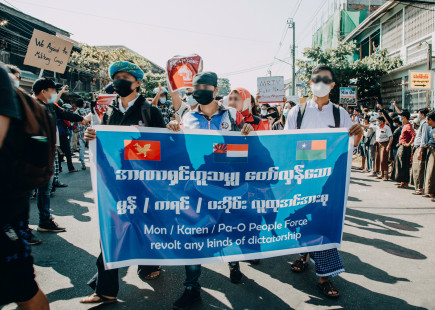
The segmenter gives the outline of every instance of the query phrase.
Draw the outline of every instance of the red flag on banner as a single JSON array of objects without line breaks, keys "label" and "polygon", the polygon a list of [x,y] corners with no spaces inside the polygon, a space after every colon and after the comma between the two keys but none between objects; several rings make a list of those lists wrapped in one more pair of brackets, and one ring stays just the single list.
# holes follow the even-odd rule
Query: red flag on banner
[{"label": "red flag on banner", "polygon": [[202,59],[199,55],[195,54],[188,56],[175,56],[167,61],[167,74],[169,83],[169,87],[172,92],[174,92],[180,89],[185,88],[193,87],[192,79],[195,74],[202,71],[203,64]]},{"label": "red flag on banner", "polygon": [[153,141],[131,140],[124,140],[125,151],[124,160],[147,160],[160,161],[161,158],[160,141]]},{"label": "red flag on banner", "polygon": [[107,108],[111,103],[112,105],[113,100],[116,100],[116,94],[102,94],[98,96],[97,101],[95,107],[95,113],[100,117],[98,118],[102,119],[103,115],[107,109]]}]

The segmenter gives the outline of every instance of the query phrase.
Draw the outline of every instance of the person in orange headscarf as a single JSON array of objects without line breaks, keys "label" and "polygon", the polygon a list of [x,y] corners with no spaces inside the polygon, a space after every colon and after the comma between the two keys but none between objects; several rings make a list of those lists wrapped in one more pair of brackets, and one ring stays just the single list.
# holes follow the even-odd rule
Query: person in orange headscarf
[{"label": "person in orange headscarf", "polygon": [[246,89],[242,88],[236,88],[230,92],[228,99],[228,106],[234,108],[241,113],[244,122],[251,124],[255,131],[266,130],[260,118],[251,114],[251,95]]}]

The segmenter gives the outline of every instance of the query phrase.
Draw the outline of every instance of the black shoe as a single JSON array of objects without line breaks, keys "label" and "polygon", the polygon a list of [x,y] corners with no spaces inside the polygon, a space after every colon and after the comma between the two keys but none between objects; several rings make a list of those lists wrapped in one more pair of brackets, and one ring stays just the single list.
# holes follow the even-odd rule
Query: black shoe
[{"label": "black shoe", "polygon": [[60,182],[55,183],[55,187],[68,187],[68,185],[59,181]]},{"label": "black shoe", "polygon": [[58,226],[58,224],[52,220],[47,224],[37,226],[37,231],[44,232],[62,232],[66,231],[66,228]]},{"label": "black shoe", "polygon": [[42,241],[34,236],[31,228],[27,228],[26,231],[25,229],[26,235],[22,237],[27,241],[27,243],[30,245],[38,245],[42,243]]},{"label": "black shoe", "polygon": [[236,284],[240,283],[243,277],[243,273],[241,273],[239,264],[233,265],[230,262],[229,264],[230,274],[230,278],[231,282]]},{"label": "black shoe", "polygon": [[180,298],[173,304],[173,309],[176,310],[183,310],[188,309],[196,303],[200,301],[201,301],[200,290],[192,288],[186,288],[184,292]]},{"label": "black shoe", "polygon": [[69,170],[70,173],[77,172],[79,172],[79,170],[75,169],[71,170]]}]

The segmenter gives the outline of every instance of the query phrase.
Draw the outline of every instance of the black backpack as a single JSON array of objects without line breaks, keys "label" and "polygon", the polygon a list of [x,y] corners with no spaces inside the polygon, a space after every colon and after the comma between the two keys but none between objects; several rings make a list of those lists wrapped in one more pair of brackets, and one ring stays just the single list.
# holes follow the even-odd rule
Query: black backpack
[{"label": "black backpack", "polygon": [[22,114],[22,118],[18,126],[19,134],[17,135],[18,139],[16,146],[16,155],[12,165],[17,172],[16,176],[18,180],[22,190],[29,190],[41,187],[47,184],[53,174],[53,169],[55,157],[56,131],[55,123],[48,109],[19,88],[15,88]]},{"label": "black backpack", "polygon": [[[301,103],[299,109],[297,117],[297,129],[300,129],[307,104],[307,102],[303,103]],[[339,106],[335,104],[333,104],[333,113],[335,125],[335,128],[340,128],[340,113]]]}]

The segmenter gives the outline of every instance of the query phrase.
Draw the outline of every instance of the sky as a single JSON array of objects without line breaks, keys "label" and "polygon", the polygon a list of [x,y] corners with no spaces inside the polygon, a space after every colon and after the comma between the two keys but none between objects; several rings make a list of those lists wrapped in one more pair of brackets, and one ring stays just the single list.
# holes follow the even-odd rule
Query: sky
[{"label": "sky", "polygon": [[74,40],[91,45],[123,45],[135,51],[158,65],[165,67],[167,60],[176,55],[188,55],[195,53],[203,57],[204,71],[214,71],[221,77],[229,77],[232,88],[243,87],[255,95],[257,86],[257,77],[267,76],[269,67],[273,76],[284,76],[287,80],[291,75],[290,46],[292,42],[292,29],[287,28],[287,19],[293,17],[295,22],[296,36],[296,58],[301,58],[303,49],[311,45],[313,26],[320,25],[322,14],[326,19],[328,12],[332,11],[333,0],[173,0],[142,1],[136,0],[113,1],[89,0],[59,1],[45,0],[0,0],[7,5],[12,5],[21,11],[69,32]]}]

